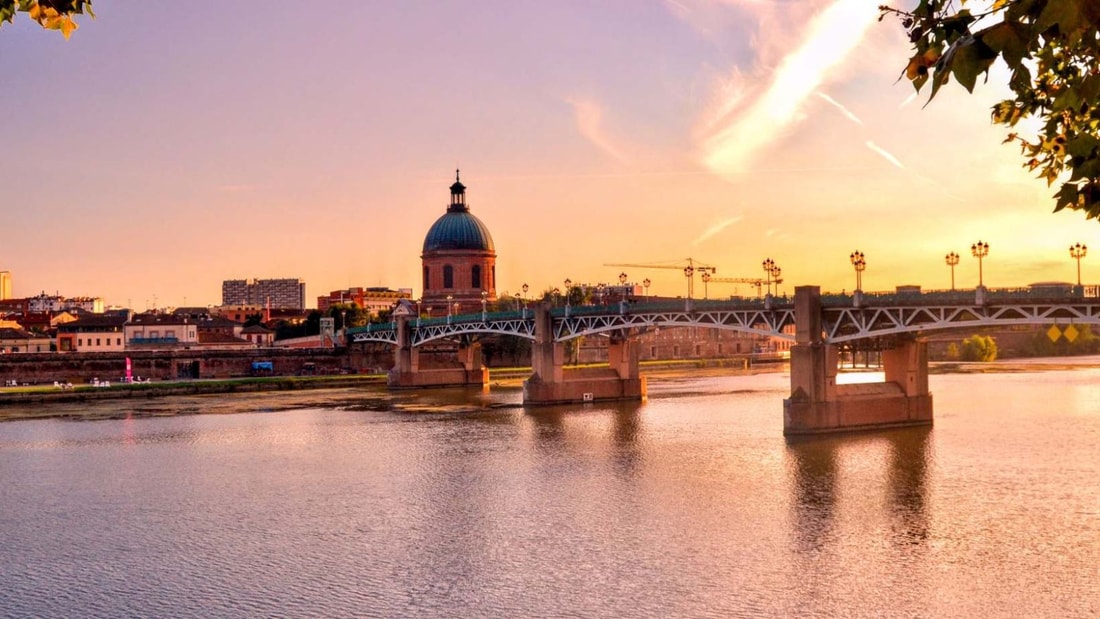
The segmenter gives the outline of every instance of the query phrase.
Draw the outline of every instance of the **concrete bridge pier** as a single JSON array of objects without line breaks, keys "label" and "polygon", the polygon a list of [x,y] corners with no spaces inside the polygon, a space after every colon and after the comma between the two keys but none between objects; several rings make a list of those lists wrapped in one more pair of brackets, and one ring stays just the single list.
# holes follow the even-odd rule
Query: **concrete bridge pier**
[{"label": "concrete bridge pier", "polygon": [[549,305],[544,303],[535,310],[535,341],[532,347],[532,376],[524,382],[524,404],[546,404],[617,400],[643,400],[646,394],[646,382],[639,372],[639,352],[637,343],[621,336],[613,337],[608,347],[609,368],[582,368],[565,370],[564,365],[564,345],[554,341],[553,323]]},{"label": "concrete bridge pier", "polygon": [[820,290],[817,286],[796,287],[795,300],[796,343],[791,350],[791,396],[784,401],[784,435],[794,435],[932,424],[932,398],[928,386],[927,344],[919,339],[900,340],[893,349],[883,351],[885,383],[837,385],[838,353],[837,348],[823,342]]},{"label": "concrete bridge pier", "polygon": [[411,345],[411,330],[409,326],[409,315],[395,316],[398,343],[395,349],[395,362],[387,377],[387,385],[390,390],[398,390],[440,387],[470,387],[487,388],[489,383],[488,369],[483,366],[480,343],[476,342],[460,344],[457,354],[461,367],[424,369],[420,367],[419,350]]}]

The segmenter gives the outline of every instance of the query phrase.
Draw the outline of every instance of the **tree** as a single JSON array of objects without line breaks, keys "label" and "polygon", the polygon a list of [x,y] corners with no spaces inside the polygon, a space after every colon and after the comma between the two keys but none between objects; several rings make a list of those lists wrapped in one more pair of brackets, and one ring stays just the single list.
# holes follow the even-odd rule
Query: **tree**
[{"label": "tree", "polygon": [[66,39],[79,27],[73,16],[87,14],[94,18],[91,0],[0,0],[0,27],[4,22],[13,23],[16,13],[25,13],[45,29],[60,31]]},{"label": "tree", "polygon": [[[1061,178],[1062,183],[1055,195],[1055,213],[1065,208],[1084,211],[1089,219],[1100,217],[1100,18],[1100,3],[1093,0],[997,0],[969,3],[988,8],[976,13],[967,8],[968,0],[920,0],[911,12],[881,5],[880,20],[889,13],[898,17],[909,38],[914,52],[903,73],[919,92],[926,83],[931,82],[930,101],[952,76],[971,93],[979,76],[986,76],[993,63],[1000,58],[1011,72],[1008,85],[1015,97],[998,102],[992,109],[992,121],[1010,129],[1004,143],[1017,143],[1025,160],[1023,166],[1052,185]],[[1023,135],[1019,122],[1034,116],[1042,123],[1035,135]]]},{"label": "tree", "polygon": [[955,361],[959,359],[961,355],[959,348],[957,344],[951,341],[946,348],[945,355],[947,360]]},{"label": "tree", "polygon": [[996,359],[998,350],[995,342],[992,337],[980,335],[974,335],[963,340],[960,351],[962,360],[969,361],[988,362]]}]

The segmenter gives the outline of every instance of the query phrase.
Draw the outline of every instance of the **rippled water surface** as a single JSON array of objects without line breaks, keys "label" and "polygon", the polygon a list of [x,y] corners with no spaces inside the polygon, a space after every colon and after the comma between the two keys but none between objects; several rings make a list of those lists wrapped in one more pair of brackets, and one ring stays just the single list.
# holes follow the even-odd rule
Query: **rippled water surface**
[{"label": "rippled water surface", "polygon": [[654,381],[646,404],[522,409],[518,391],[479,394],[449,391],[391,397],[377,391],[298,395],[292,411],[274,394],[158,401],[159,412],[252,409],[244,414],[143,417],[87,422],[49,420],[0,423],[0,617],[444,616],[449,617],[727,617],[732,616],[1079,617],[1100,615],[1100,369],[1029,373],[933,376],[936,427],[795,441],[782,438],[781,401],[789,386],[786,374]]}]

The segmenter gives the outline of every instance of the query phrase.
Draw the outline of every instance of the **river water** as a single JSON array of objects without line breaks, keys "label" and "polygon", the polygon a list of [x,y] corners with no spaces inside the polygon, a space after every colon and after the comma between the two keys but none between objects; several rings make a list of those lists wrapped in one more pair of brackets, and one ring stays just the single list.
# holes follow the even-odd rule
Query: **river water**
[{"label": "river water", "polygon": [[[933,375],[936,427],[791,441],[782,438],[781,409],[790,378],[784,373],[653,381],[647,403],[523,409],[515,389],[484,395],[453,390],[389,396],[379,391],[222,396],[138,402],[89,403],[120,419],[79,422],[56,419],[0,423],[0,617],[729,617],[733,616],[1084,617],[1100,615],[1100,368],[1034,372]],[[242,414],[145,415],[238,410]]]}]

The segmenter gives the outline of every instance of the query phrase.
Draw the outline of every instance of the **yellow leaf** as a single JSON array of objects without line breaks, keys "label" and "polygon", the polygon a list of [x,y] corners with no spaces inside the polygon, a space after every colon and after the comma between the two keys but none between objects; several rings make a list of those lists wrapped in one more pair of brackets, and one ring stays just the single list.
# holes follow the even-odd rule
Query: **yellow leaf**
[{"label": "yellow leaf", "polygon": [[60,29],[64,37],[67,39],[69,38],[72,32],[78,28],[78,26],[73,20],[70,16],[66,16],[61,23]]},{"label": "yellow leaf", "polygon": [[1012,0],[995,0],[992,7],[992,11],[997,11],[1002,9],[1006,7]]},{"label": "yellow leaf", "polygon": [[32,19],[41,23],[43,18],[43,10],[41,6],[36,3],[29,8],[28,14]]}]

